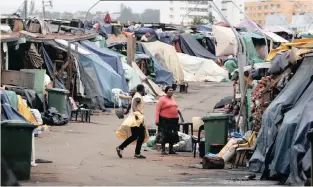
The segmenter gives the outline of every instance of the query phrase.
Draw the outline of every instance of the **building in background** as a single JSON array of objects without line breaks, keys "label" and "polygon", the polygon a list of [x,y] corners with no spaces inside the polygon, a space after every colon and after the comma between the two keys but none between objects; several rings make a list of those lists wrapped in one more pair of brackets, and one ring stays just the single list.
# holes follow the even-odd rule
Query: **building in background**
[{"label": "building in background", "polygon": [[[191,24],[194,17],[201,16],[208,17],[211,12],[216,21],[221,21],[222,19],[214,9],[209,1],[166,1],[167,5],[160,9],[160,22],[164,23],[180,25],[182,24],[186,26]],[[227,0],[213,0],[217,6],[232,24],[238,24],[244,17],[237,8],[235,8],[231,1]],[[244,0],[236,0],[237,5],[241,7],[244,11]]]},{"label": "building in background", "polygon": [[[279,24],[285,24],[275,13],[271,8],[270,6],[272,6],[281,16],[284,19],[290,24],[292,23],[293,16],[299,15],[303,15],[305,14],[295,3],[288,0],[267,0],[267,2],[253,1],[251,1],[245,2],[245,12],[249,17],[251,19],[257,23],[257,24],[264,25],[271,25],[276,23],[276,25]],[[313,10],[313,0],[292,0],[297,2],[306,12],[312,12]]]},{"label": "building in background", "polygon": [[160,9],[160,21],[161,23],[165,23],[179,25],[183,23],[183,25],[187,25],[191,24],[192,21],[194,16],[208,16],[209,12],[208,11],[208,7],[210,3],[207,1],[167,1],[166,4],[167,4],[164,8]]},{"label": "building in background", "polygon": [[[228,20],[232,25],[236,25],[240,23],[244,18],[244,14],[241,12],[244,12],[245,8],[244,7],[244,0],[231,0],[233,1],[227,0],[221,0],[221,8],[222,13]],[[232,3],[234,2],[241,10],[241,11]]]}]

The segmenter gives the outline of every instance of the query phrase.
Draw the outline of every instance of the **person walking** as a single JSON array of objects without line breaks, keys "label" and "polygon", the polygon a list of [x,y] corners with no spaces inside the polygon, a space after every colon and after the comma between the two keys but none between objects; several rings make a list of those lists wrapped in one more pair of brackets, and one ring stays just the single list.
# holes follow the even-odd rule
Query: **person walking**
[{"label": "person walking", "polygon": [[117,154],[121,159],[123,157],[122,152],[129,144],[134,143],[136,144],[135,153],[134,157],[136,158],[145,159],[146,157],[142,155],[141,154],[141,148],[143,143],[148,141],[149,139],[149,134],[145,124],[144,109],[144,104],[143,97],[145,92],[145,88],[142,84],[138,84],[140,85],[137,85],[137,91],[133,97],[132,100],[130,113],[128,116],[119,128],[116,133],[116,136],[121,139],[125,140],[123,143],[116,148]]},{"label": "person walking", "polygon": [[176,103],[175,99],[173,97],[173,88],[168,86],[165,90],[166,95],[160,98],[157,104],[156,109],[156,118],[155,122],[158,127],[158,132],[156,140],[157,142],[161,143],[162,147],[162,153],[163,155],[167,155],[166,151],[165,150],[165,144],[169,142],[169,154],[176,154],[176,153],[173,148],[173,145],[178,142],[179,142],[178,129],[179,129],[178,122],[179,121],[178,106]]}]

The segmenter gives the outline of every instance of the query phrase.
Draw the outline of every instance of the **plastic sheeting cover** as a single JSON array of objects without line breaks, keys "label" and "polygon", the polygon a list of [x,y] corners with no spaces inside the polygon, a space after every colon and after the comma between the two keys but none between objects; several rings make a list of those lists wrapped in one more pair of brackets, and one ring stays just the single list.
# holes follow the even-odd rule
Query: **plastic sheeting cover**
[{"label": "plastic sheeting cover", "polygon": [[158,84],[163,84],[171,86],[173,83],[173,73],[167,70],[163,67],[161,66],[159,62],[149,51],[142,43],[137,43],[137,50],[146,54],[149,56],[150,56],[153,61],[155,71],[156,79],[155,77],[155,82]]},{"label": "plastic sheeting cover", "polygon": [[176,53],[182,66],[184,74],[185,81],[192,81],[199,82],[203,81],[220,82],[223,80],[228,78],[228,72],[221,67],[219,66],[212,60],[196,57],[195,57],[180,53]]},{"label": "plastic sheeting cover", "polygon": [[87,49],[96,54],[105,62],[109,64],[122,78],[122,90],[125,92],[129,91],[128,90],[128,88],[125,77],[125,73],[120,59],[121,55],[107,48],[99,48],[93,43],[87,40],[83,41],[81,41],[82,46],[86,47]]},{"label": "plastic sheeting cover", "polygon": [[238,27],[243,27],[247,28],[247,30],[251,32],[255,31],[259,29],[259,26],[254,22],[249,20],[249,19],[245,19],[242,21],[237,25],[235,26]]},{"label": "plastic sheeting cover", "polygon": [[[122,63],[125,73],[125,78],[129,80],[128,84],[129,90],[137,89],[136,88],[136,86],[139,84],[141,84],[141,80],[139,75],[137,74],[136,73],[134,69],[126,63]],[[135,65],[137,66],[136,63]]]},{"label": "plastic sheeting cover", "polygon": [[234,34],[230,28],[214,25],[213,28],[213,35],[215,38],[217,43],[216,46],[216,56],[222,56],[233,55],[238,53],[238,45]]},{"label": "plastic sheeting cover", "polygon": [[[290,174],[289,178],[289,182],[293,184],[303,185],[303,181],[307,179],[304,173],[303,167],[301,167],[302,160],[310,147],[310,143],[306,137],[307,132],[313,127],[313,87],[313,83],[311,82],[309,87],[305,91],[293,108],[286,113],[285,114],[281,127],[279,129],[277,137],[275,142],[274,155],[270,168],[272,172],[283,174],[288,176]],[[311,162],[306,162],[305,165],[311,165]]]},{"label": "plastic sheeting cover", "polygon": [[262,123],[260,131],[258,135],[256,149],[253,155],[250,160],[250,169],[257,172],[264,170],[264,165],[265,157],[270,147],[273,143],[276,135],[278,131],[278,124],[284,117],[284,115],[298,100],[307,87],[308,84],[312,81],[311,78],[313,74],[312,64],[313,60],[313,57],[306,57],[303,61],[301,65],[294,76],[280,93],[271,103],[264,113],[262,119]]},{"label": "plastic sheeting cover", "polygon": [[149,89],[149,93],[154,96],[161,96],[165,95],[161,88],[157,86],[154,82],[147,78],[141,70],[136,64],[135,62],[132,62],[132,66],[135,72],[141,79],[142,83],[145,87],[147,89]]},{"label": "plastic sheeting cover", "polygon": [[274,74],[282,72],[287,66],[288,66],[289,62],[288,58],[290,54],[290,51],[287,51],[281,54],[278,54],[274,57],[275,58],[271,60],[271,66],[268,71],[269,74]]},{"label": "plastic sheeting cover", "polygon": [[104,62],[98,55],[92,53],[88,55],[81,54],[77,54],[76,58],[79,64],[81,76],[82,81],[84,85],[85,91],[88,97],[92,98],[93,102],[99,106],[100,108],[104,108],[104,105],[112,105],[114,102],[114,98],[112,92],[112,88],[117,88],[122,89],[122,80],[121,76],[116,73],[111,66]]},{"label": "plastic sheeting cover", "polygon": [[112,25],[110,24],[105,24],[100,27],[105,30],[107,34],[112,34]]},{"label": "plastic sheeting cover", "polygon": [[184,76],[182,68],[179,62],[179,60],[176,54],[176,51],[174,47],[170,45],[157,41],[155,42],[148,42],[142,43],[149,51],[152,55],[156,58],[163,68],[165,68],[173,73],[174,79],[178,84],[179,84],[184,81]]},{"label": "plastic sheeting cover", "polygon": [[181,49],[183,53],[193,56],[210,59],[216,59],[220,57],[217,57],[204,48],[200,43],[189,34],[183,34],[181,35],[180,36],[180,41],[179,39]]}]

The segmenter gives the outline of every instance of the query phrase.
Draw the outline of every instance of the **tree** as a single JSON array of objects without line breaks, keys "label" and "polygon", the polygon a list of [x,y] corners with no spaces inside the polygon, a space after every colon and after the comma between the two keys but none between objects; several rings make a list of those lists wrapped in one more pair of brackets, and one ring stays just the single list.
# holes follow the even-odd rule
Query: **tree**
[{"label": "tree", "polygon": [[208,21],[212,26],[214,24],[216,20],[212,13],[213,12],[210,12],[208,17]]},{"label": "tree", "polygon": [[73,18],[73,14],[69,12],[63,12],[61,17],[63,18],[61,19],[66,19],[71,20]]},{"label": "tree", "polygon": [[121,4],[120,7],[120,16],[116,19],[122,23],[126,23],[127,21],[140,22],[144,22],[142,23],[149,22],[159,22],[160,20],[160,12],[159,10],[151,9],[146,9],[142,14],[134,13],[133,12],[131,8],[126,6],[123,4]]},{"label": "tree", "polygon": [[191,23],[193,25],[200,25],[207,24],[208,20],[208,17],[204,16],[194,16]]},{"label": "tree", "polygon": [[52,13],[49,11],[45,11],[45,19],[52,19]]},{"label": "tree", "polygon": [[141,15],[141,21],[144,22],[160,22],[160,10],[150,9],[146,9]]},{"label": "tree", "polygon": [[139,19],[139,17],[133,14],[132,10],[131,8],[126,6],[123,4],[121,4],[120,9],[121,7],[120,14],[120,18],[119,16],[118,21],[120,21],[122,23],[126,23],[128,21],[138,21]]},{"label": "tree", "polygon": [[61,13],[59,12],[53,12],[51,13],[52,15],[52,19],[60,19],[61,17]]}]

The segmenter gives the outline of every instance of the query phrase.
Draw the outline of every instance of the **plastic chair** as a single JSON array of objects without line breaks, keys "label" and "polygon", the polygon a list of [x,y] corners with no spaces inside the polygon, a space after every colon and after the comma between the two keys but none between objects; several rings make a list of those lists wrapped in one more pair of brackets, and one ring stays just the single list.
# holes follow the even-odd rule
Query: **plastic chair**
[{"label": "plastic chair", "polygon": [[199,127],[198,134],[198,139],[197,140],[193,140],[194,150],[194,158],[196,158],[196,150],[197,144],[200,144],[201,138],[200,136],[202,131],[204,131],[204,125],[202,125]]},{"label": "plastic chair", "polygon": [[193,129],[193,123],[187,122],[185,122],[181,112],[180,111],[179,109],[178,112],[178,113],[180,117],[181,122],[179,124],[179,128],[181,125],[183,129],[183,133],[187,134],[188,136],[189,132],[189,125],[191,128],[191,135],[192,137],[194,132]]},{"label": "plastic chair", "polygon": [[[127,100],[129,95],[128,93],[124,93],[121,89],[117,88],[113,88],[112,91],[112,92],[114,95],[114,100],[115,100],[114,104],[114,108],[115,108],[115,104],[118,103],[118,106],[119,108],[122,107],[122,100],[125,99]],[[124,95],[125,97],[125,98],[123,97]]]},{"label": "plastic chair", "polygon": [[114,100],[115,100],[114,104],[114,108],[115,108],[115,104],[118,103],[118,107],[121,107],[122,105],[122,101],[119,96],[119,95],[123,94],[123,91],[121,89],[117,88],[113,88],[112,91],[112,92],[114,95]]},{"label": "plastic chair", "polygon": [[[238,148],[237,146],[234,157],[232,164],[232,169],[235,166],[237,169],[239,165],[244,165],[245,158],[246,158],[250,155],[252,155],[256,147],[256,140],[257,134],[254,130],[250,137],[247,143],[242,144],[238,144]],[[238,156],[238,160],[237,158]]]}]

